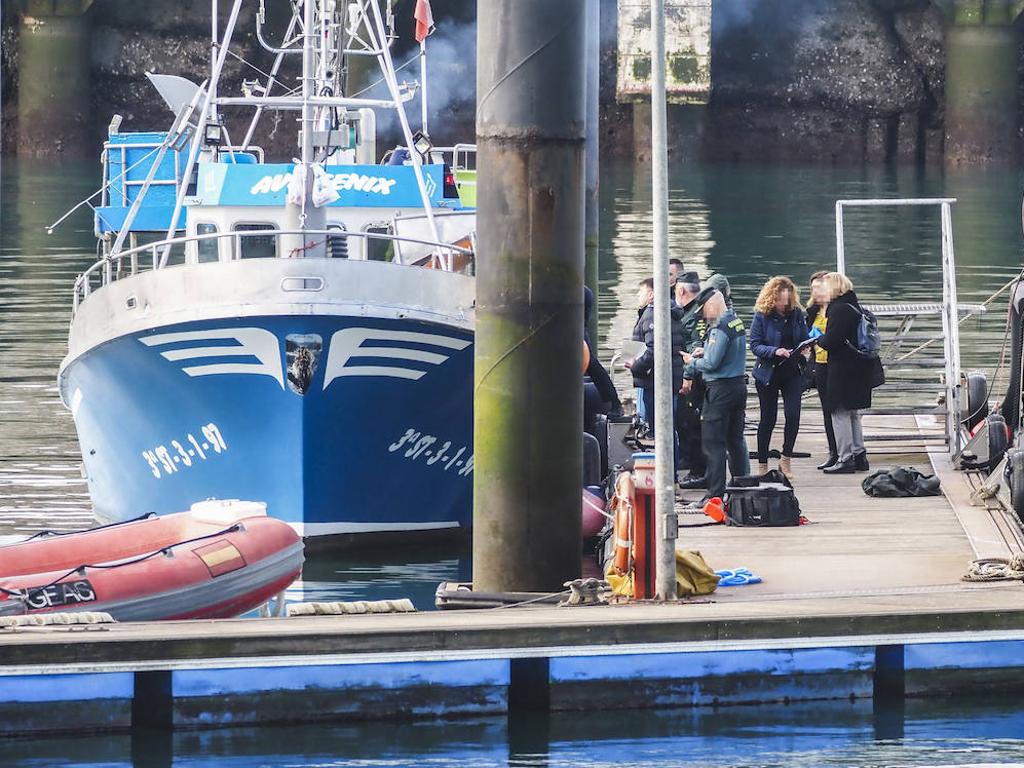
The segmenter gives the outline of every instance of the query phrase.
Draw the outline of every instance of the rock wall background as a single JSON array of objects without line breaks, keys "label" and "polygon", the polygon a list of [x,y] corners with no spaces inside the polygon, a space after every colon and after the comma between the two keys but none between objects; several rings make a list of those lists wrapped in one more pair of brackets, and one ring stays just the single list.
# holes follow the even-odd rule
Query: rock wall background
[{"label": "rock wall background", "polygon": [[[941,14],[927,0],[715,0],[711,103],[706,107],[675,107],[670,110],[671,151],[677,156],[740,160],[926,163],[941,160],[943,136],[944,39]],[[95,152],[113,112],[124,115],[123,130],[163,128],[172,117],[143,76],[146,70],[201,79],[208,69],[208,3],[203,0],[97,0],[90,12],[94,31],[91,87],[95,130],[89,154]],[[432,134],[438,143],[466,139],[473,132],[475,92],[475,0],[434,2],[438,31],[430,43],[439,60],[431,71]],[[616,103],[614,91],[616,0],[602,0],[602,151],[623,156],[643,155],[646,134],[645,107]],[[2,151],[12,152],[17,90],[17,16],[11,3],[4,3],[1,38],[3,74]],[[254,44],[251,17],[240,19],[238,41],[256,66],[269,69],[270,58]],[[229,57],[221,92],[237,92],[241,81],[258,73]],[[395,4],[404,39],[411,41],[413,0]],[[291,153],[292,127],[286,126],[272,140],[272,148]],[[403,61],[409,45],[396,51],[396,61]],[[406,77],[417,77],[415,64]],[[394,137],[382,138],[381,149]]]}]

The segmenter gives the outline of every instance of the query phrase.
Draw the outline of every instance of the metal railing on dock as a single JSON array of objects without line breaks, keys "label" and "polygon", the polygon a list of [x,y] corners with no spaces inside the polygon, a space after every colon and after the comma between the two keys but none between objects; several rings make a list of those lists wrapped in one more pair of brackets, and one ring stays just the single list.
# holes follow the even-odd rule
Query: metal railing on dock
[{"label": "metal railing on dock", "polygon": [[[845,274],[847,266],[844,225],[846,208],[915,207],[938,207],[940,211],[940,227],[942,263],[942,296],[940,302],[900,302],[865,306],[877,316],[883,337],[881,356],[886,372],[887,383],[877,391],[872,413],[930,414],[942,418],[945,425],[945,440],[951,454],[960,450],[962,440],[960,426],[963,414],[959,326],[966,317],[984,314],[985,305],[961,304],[957,301],[956,277],[951,208],[956,198],[910,198],[905,199],[864,199],[840,200],[835,203],[837,271]],[[919,396],[933,394],[931,401]]]}]

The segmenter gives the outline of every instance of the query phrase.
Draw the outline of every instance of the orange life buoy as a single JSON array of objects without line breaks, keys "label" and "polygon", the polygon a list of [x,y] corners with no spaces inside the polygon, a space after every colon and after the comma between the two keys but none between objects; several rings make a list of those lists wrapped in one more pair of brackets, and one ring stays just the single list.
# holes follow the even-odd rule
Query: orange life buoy
[{"label": "orange life buoy", "polygon": [[613,503],[615,509],[614,526],[614,555],[613,564],[617,572],[624,574],[629,571],[632,546],[631,533],[635,488],[631,474],[624,471],[619,477],[616,483],[616,490]]}]

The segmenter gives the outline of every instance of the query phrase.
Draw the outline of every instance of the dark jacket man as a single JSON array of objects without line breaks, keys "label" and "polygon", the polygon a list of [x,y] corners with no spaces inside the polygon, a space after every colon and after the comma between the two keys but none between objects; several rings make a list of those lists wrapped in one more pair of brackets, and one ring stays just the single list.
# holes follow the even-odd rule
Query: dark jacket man
[{"label": "dark jacket man", "polygon": [[[644,342],[647,348],[641,355],[634,359],[631,369],[635,387],[643,389],[654,389],[654,307],[653,302],[638,311],[638,319],[633,331],[633,340]],[[684,365],[680,353],[685,350],[685,339],[681,321],[683,311],[673,306],[670,312],[671,320],[672,372],[672,391],[677,392],[682,385]]]}]

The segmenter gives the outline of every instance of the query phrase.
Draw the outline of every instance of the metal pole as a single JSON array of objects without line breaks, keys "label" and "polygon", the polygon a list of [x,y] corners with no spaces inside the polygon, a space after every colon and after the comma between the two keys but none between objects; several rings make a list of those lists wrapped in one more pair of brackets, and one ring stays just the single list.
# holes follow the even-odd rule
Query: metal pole
[{"label": "metal pole", "polygon": [[[303,34],[302,112],[301,122],[302,126],[301,164],[308,167],[313,161],[314,107],[310,101],[314,94],[314,37],[316,33],[315,24],[315,9],[314,0],[303,0],[304,25]],[[307,172],[307,188],[312,183],[312,174]],[[305,226],[305,209],[300,220]]]},{"label": "metal pole", "polygon": [[[175,236],[178,221],[199,150],[203,143],[203,136],[213,99],[213,87],[218,80],[226,59],[228,49],[240,9],[242,0],[235,0],[224,32],[223,39],[210,79],[210,88],[207,92],[198,121],[195,135],[192,141],[184,175],[176,199],[174,209],[167,233],[167,239],[171,239]],[[170,255],[171,245],[169,244],[163,248],[159,265],[162,269],[166,265]]]},{"label": "metal pole", "polygon": [[[410,152],[412,165],[425,215],[430,229],[432,239],[436,242],[440,240],[431,202],[427,193],[422,167],[422,159],[414,147],[412,134],[399,90],[388,43],[385,25],[378,4],[374,1],[371,5],[374,13],[376,25],[374,32],[374,38],[381,52],[378,57],[382,71],[392,99],[395,103],[395,107],[406,145]],[[445,268],[449,269],[451,265],[451,255],[449,251],[443,258]]]},{"label": "metal pole", "polygon": [[[600,0],[586,0],[587,9],[586,28],[586,114],[587,130],[585,154],[586,164],[586,194],[585,237],[586,252],[585,281],[594,294],[595,306],[590,318],[589,335],[594,344],[598,343],[597,305],[599,273],[599,121],[600,55]],[[597,354],[596,348],[590,353]]]},{"label": "metal pole", "polygon": [[653,245],[655,357],[655,487],[657,551],[656,585],[658,598],[662,600],[676,599],[675,558],[675,541],[678,529],[671,524],[676,520],[674,512],[675,495],[673,421],[671,374],[671,324],[668,270],[667,98],[666,93],[665,14],[663,0],[653,0],[651,6],[652,30],[652,78],[651,97],[652,107]]},{"label": "metal pole", "polygon": [[582,342],[585,98],[584,90],[585,0],[478,0],[477,132],[480,174],[478,192],[477,305],[476,309],[473,582],[476,591],[555,591],[580,574],[580,490],[582,474]]},{"label": "metal pole", "polygon": [[941,217],[943,269],[943,329],[946,347],[947,431],[950,453],[956,453],[961,447],[959,423],[961,412],[960,364],[958,299],[956,285],[955,258],[952,234],[951,205],[948,201],[940,205]]},{"label": "metal pole", "polygon": [[[254,134],[265,107],[261,105],[257,107],[244,138],[241,147],[241,151],[245,151],[249,146],[252,141]],[[269,97],[271,89],[276,82],[276,78],[284,57],[284,53],[278,53],[275,57],[274,63],[270,71],[264,95]],[[293,33],[294,28],[297,24],[298,20],[297,12],[293,14],[285,35],[285,40],[290,39]]]},{"label": "metal pole", "polygon": [[[216,66],[219,42],[218,26],[219,0],[212,0],[211,23],[211,49],[210,64],[212,72]],[[211,96],[211,104],[210,119],[216,123],[218,120],[218,111],[216,103],[216,99],[218,95],[218,81],[214,80],[210,82],[209,88]]]},{"label": "metal pole", "polygon": [[114,256],[121,251],[125,240],[129,233],[146,194],[150,188],[168,148],[194,109],[207,84],[205,80],[193,97],[190,103],[181,107],[167,136],[160,146],[148,172],[146,179],[135,197],[112,247],[110,255]]},{"label": "metal pole", "polygon": [[427,67],[426,44],[426,39],[420,42],[421,96],[421,121],[423,134],[429,135],[428,126],[427,80]]},{"label": "metal pole", "polygon": [[837,201],[835,206],[837,267],[836,270],[839,274],[845,274],[845,253],[844,234],[843,211],[843,201]]}]

